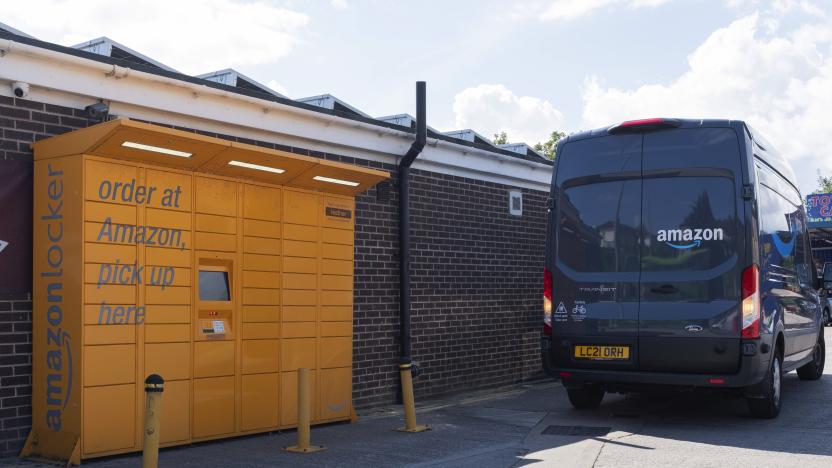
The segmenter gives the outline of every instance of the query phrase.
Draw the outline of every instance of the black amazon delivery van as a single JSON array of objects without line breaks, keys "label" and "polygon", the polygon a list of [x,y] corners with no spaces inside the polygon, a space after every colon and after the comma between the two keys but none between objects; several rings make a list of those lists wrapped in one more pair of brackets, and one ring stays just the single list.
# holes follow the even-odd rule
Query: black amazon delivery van
[{"label": "black amazon delivery van", "polygon": [[710,388],[730,390],[747,398],[751,412],[758,417],[776,417],[780,409],[782,375],[796,369],[802,380],[820,379],[825,359],[821,310],[817,292],[819,282],[811,257],[805,213],[792,169],[784,158],[744,122],[729,120],[645,119],[571,135],[558,144],[549,208],[544,277],[544,323],[542,345],[544,369],[564,383],[571,403],[578,408],[598,407],[606,392],[644,391],[658,386],[682,389]]}]

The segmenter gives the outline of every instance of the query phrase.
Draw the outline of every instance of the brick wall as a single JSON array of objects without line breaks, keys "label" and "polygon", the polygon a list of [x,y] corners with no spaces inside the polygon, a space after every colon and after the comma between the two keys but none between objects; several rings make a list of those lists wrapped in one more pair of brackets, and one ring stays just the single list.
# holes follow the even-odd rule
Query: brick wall
[{"label": "brick wall", "polygon": [[[412,170],[412,297],[413,357],[425,373],[414,382],[417,398],[526,380],[540,374],[538,343],[541,310],[543,250],[545,235],[545,193],[523,189],[523,217],[508,215],[508,186],[418,170]],[[398,388],[399,320],[398,297],[398,198],[393,165],[205,132],[198,133],[389,171],[393,176],[389,199],[379,198],[375,188],[356,198],[354,345],[354,402],[359,409],[397,401]],[[29,430],[31,409],[31,303],[28,297],[0,302],[0,456],[17,454]],[[0,159],[32,159],[29,142],[89,125],[82,109],[74,109],[0,96]]]}]

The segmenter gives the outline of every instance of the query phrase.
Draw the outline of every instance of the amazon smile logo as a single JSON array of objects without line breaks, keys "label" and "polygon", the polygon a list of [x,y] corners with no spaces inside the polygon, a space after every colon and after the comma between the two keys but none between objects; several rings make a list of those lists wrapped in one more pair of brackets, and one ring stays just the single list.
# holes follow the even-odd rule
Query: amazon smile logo
[{"label": "amazon smile logo", "polygon": [[720,240],[724,240],[724,232],[722,228],[696,228],[692,229],[660,229],[657,233],[657,241],[664,242],[671,247],[675,249],[692,249],[700,246],[703,241]]}]

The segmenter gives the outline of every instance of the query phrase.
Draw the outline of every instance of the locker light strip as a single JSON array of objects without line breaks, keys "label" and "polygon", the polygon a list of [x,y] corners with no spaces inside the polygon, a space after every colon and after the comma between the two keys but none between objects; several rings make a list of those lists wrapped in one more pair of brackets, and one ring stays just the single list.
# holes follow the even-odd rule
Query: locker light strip
[{"label": "locker light strip", "polygon": [[124,141],[121,146],[137,149],[154,152],[175,156],[180,157],[188,158],[192,156],[192,153],[181,151],[160,147],[138,143],[130,141]]},{"label": "locker light strip", "polygon": [[337,184],[355,187],[360,185],[360,183],[356,182],[339,179],[326,177],[322,176],[316,176],[312,179],[319,181]]},{"label": "locker light strip", "polygon": [[283,169],[266,166],[259,165],[235,160],[228,161],[228,165],[240,167],[257,170],[280,174],[286,172]]}]

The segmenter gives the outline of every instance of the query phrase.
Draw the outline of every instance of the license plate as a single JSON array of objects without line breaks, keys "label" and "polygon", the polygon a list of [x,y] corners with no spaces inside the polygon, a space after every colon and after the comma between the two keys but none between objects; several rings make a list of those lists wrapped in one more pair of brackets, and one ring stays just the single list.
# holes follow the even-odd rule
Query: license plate
[{"label": "license plate", "polygon": [[588,346],[575,346],[574,351],[574,357],[578,359],[599,360],[628,360],[630,355],[630,350],[629,346],[602,346],[590,345]]}]

